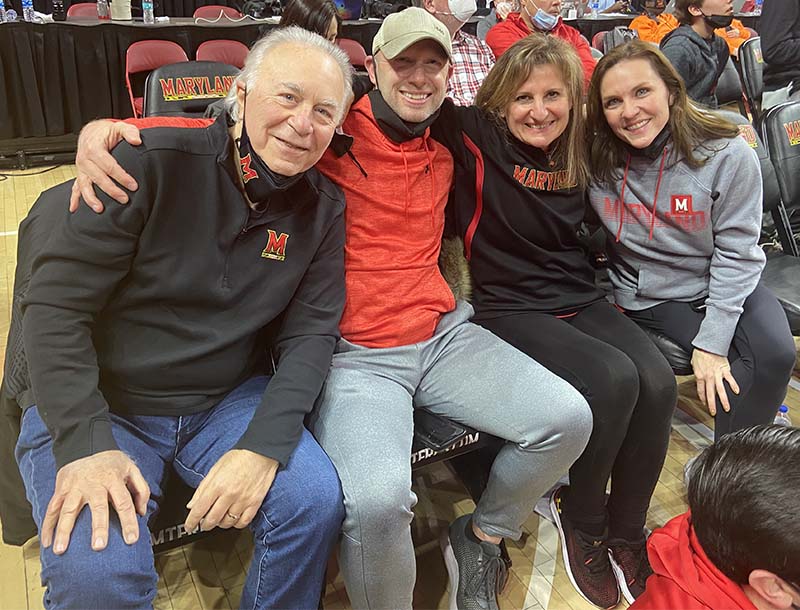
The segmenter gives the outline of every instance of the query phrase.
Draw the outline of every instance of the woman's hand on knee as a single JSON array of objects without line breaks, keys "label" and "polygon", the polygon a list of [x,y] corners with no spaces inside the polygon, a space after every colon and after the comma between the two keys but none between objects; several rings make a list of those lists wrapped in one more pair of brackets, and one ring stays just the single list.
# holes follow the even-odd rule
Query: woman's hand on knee
[{"label": "woman's hand on knee", "polygon": [[67,550],[73,528],[81,511],[88,505],[92,516],[91,547],[96,551],[104,549],[108,544],[109,502],[118,514],[123,537],[127,544],[134,544],[139,538],[139,526],[136,514],[145,515],[150,493],[149,487],[138,468],[126,454],[118,449],[99,453],[79,459],[64,466],[57,473],[54,493],[49,503],[41,527],[41,545],[46,548],[53,545],[53,552],[59,556]]},{"label": "woman's hand on knee", "polygon": [[725,380],[735,394],[739,394],[740,389],[732,374],[728,358],[698,349],[694,349],[692,355],[691,362],[695,376],[698,396],[701,401],[708,409],[711,415],[715,416],[717,412],[716,401],[716,396],[719,396],[720,402],[724,411],[730,411],[730,405],[725,386]]}]

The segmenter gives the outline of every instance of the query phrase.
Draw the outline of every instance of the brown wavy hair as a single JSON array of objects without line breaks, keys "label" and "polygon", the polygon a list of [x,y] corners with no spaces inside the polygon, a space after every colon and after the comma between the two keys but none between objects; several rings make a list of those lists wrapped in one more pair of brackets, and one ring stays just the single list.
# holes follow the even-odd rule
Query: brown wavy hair
[{"label": "brown wavy hair", "polygon": [[592,137],[590,149],[590,163],[593,179],[608,184],[616,180],[628,154],[625,144],[613,133],[605,118],[601,94],[601,84],[608,71],[621,62],[640,59],[648,61],[655,72],[665,84],[671,99],[668,123],[674,145],[675,154],[685,159],[689,166],[695,168],[703,166],[716,151],[706,145],[707,140],[738,137],[738,127],[711,111],[695,106],[688,97],[684,83],[669,61],[654,44],[638,40],[633,40],[612,50],[599,61],[592,76],[588,96],[588,126]]},{"label": "brown wavy hair", "polygon": [[475,99],[475,105],[487,114],[490,119],[511,137],[505,116],[507,109],[520,87],[529,77],[534,66],[553,65],[559,69],[572,105],[566,130],[557,138],[552,147],[551,157],[559,169],[566,170],[569,183],[584,187],[588,181],[587,152],[584,113],[582,107],[584,74],[580,59],[575,49],[567,42],[555,36],[534,33],[518,41],[499,57],[496,63],[484,81]]}]

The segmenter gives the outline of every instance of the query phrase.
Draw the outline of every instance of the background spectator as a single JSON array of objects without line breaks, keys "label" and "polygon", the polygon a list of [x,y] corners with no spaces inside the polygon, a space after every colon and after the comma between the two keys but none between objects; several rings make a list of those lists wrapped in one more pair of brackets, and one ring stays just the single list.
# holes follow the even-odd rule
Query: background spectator
[{"label": "background spectator", "polygon": [[800,99],[800,0],[764,0],[759,28],[764,62],[764,93],[762,99],[762,108],[767,109],[789,99],[793,100]]},{"label": "background spectator", "polygon": [[661,50],[670,61],[684,81],[689,96],[692,100],[711,107],[718,106],[715,92],[717,83],[724,69],[729,57],[728,47],[723,39],[715,34],[714,29],[718,27],[726,27],[730,25],[733,13],[732,0],[677,0],[675,6],[675,16],[681,25],[663,38],[660,45]]}]

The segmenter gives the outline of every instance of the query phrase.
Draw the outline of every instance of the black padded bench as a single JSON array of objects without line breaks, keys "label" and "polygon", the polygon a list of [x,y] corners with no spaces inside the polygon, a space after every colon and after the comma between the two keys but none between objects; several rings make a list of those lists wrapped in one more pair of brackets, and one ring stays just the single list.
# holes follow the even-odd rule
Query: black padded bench
[{"label": "black padded bench", "polygon": [[[498,442],[496,438],[445,418],[435,415],[424,409],[416,409],[414,418],[415,426],[411,457],[412,470],[468,453]],[[188,511],[185,507],[194,491],[177,477],[172,477],[165,486],[165,497],[158,513],[150,526],[151,540],[156,554],[196,540],[219,531],[218,529],[210,532],[187,532],[183,526]]]}]

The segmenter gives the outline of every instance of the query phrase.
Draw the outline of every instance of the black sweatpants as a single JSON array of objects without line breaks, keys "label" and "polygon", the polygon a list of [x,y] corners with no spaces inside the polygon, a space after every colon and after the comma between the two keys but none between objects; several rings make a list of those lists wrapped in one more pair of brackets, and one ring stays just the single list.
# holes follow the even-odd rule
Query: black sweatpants
[{"label": "black sweatpants", "polygon": [[[577,528],[600,533],[607,523],[612,536],[634,540],[641,537],[649,503],[663,465],[669,440],[671,420],[677,397],[675,378],[668,363],[646,334],[614,306],[604,301],[593,304],[567,319],[541,313],[519,313],[490,319],[474,320],[569,382],[586,396],[594,417],[593,431],[586,449],[570,470],[570,489],[564,503],[564,511]],[[612,483],[611,495],[606,508],[605,490],[610,476]]]},{"label": "black sweatpants", "polygon": [[[718,405],[715,421],[715,440],[727,433],[755,425],[771,423],[785,396],[796,358],[796,350],[786,315],[774,295],[760,283],[745,302],[728,354],[732,374],[740,388],[740,395],[734,394],[726,383],[726,390],[732,411],[726,412]],[[690,354],[693,350],[692,341],[698,331],[705,314],[704,310],[690,303],[670,301],[642,311],[627,311],[629,317],[640,325],[649,327],[672,338]]]}]

